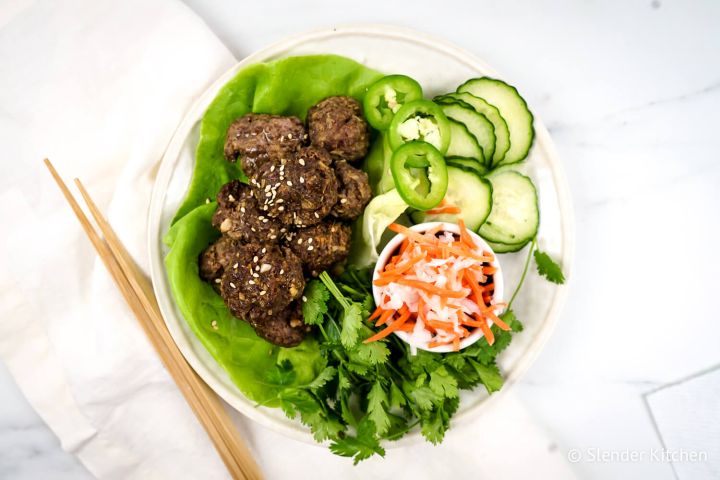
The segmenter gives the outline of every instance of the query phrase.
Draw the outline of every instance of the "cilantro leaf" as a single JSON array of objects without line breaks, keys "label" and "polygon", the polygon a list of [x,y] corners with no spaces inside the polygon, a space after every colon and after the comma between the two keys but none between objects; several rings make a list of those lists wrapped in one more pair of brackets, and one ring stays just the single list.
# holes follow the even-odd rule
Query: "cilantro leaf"
[{"label": "cilantro leaf", "polygon": [[421,419],[421,433],[428,441],[435,445],[436,445],[442,441],[444,437],[445,430],[442,417],[440,410],[436,410]]},{"label": "cilantro leaf", "polygon": [[339,433],[345,429],[344,425],[334,417],[332,417],[321,411],[313,411],[315,412],[305,414],[301,412],[301,421],[310,428],[314,438],[316,441],[321,442],[327,439],[332,439],[337,438]]},{"label": "cilantro leaf", "polygon": [[538,273],[552,283],[561,284],[565,283],[565,278],[559,265],[546,253],[536,249],[533,254],[536,262]]},{"label": "cilantro leaf", "polygon": [[362,376],[366,376],[371,366],[365,364],[352,361],[348,363],[347,362],[346,366],[349,371],[358,375]]},{"label": "cilantro leaf", "polygon": [[421,350],[419,350],[416,355],[408,355],[405,359],[411,371],[415,375],[420,376],[426,372],[434,370],[440,366],[442,356],[437,354]]},{"label": "cilantro leaf", "polygon": [[322,370],[318,375],[311,383],[306,386],[312,390],[316,390],[322,387],[336,376],[337,370],[333,367],[329,366]]},{"label": "cilantro leaf", "polygon": [[302,389],[294,388],[289,388],[280,392],[279,397],[281,407],[288,417],[294,418],[297,412],[309,414],[318,410],[321,408],[319,403],[310,393]]},{"label": "cilantro leaf", "polygon": [[351,386],[351,384],[346,372],[345,371],[343,367],[342,366],[338,368],[338,388],[341,390],[349,390]]},{"label": "cilantro leaf", "polygon": [[345,309],[342,318],[342,328],[340,336],[341,342],[345,348],[349,349],[355,346],[357,342],[359,329],[362,325],[362,312],[361,305],[353,302]]},{"label": "cilantro leaf", "polygon": [[349,406],[349,399],[347,394],[342,394],[339,401],[340,405],[340,410],[342,419],[349,425],[357,428],[357,421]]},{"label": "cilantro leaf", "polygon": [[[499,317],[511,327],[512,332],[513,333],[501,330],[494,331],[496,340],[492,348],[495,356],[504,350],[509,345],[512,338],[512,334],[522,331],[523,327],[522,325],[515,315],[513,310],[507,310]],[[489,363],[488,361],[483,363]]]},{"label": "cilantro leaf", "polygon": [[363,343],[358,344],[356,348],[353,351],[351,358],[355,358],[362,363],[366,363],[372,365],[380,364],[386,362],[390,354],[390,352],[385,342],[376,341],[367,344]]},{"label": "cilantro leaf", "polygon": [[459,405],[459,398],[446,399],[437,409],[423,415],[420,420],[421,426],[421,432],[427,440],[434,444],[441,443],[447,430],[450,426],[450,418],[456,412]]},{"label": "cilantro leaf", "polygon": [[503,385],[504,381],[496,364],[484,365],[471,359],[470,362],[477,372],[483,384],[487,390],[489,394],[500,390]]},{"label": "cilantro leaf", "polygon": [[390,394],[390,406],[391,408],[404,406],[407,403],[402,391],[396,384],[396,383],[391,381]]},{"label": "cilantro leaf", "polygon": [[463,370],[466,362],[463,356],[455,354],[448,354],[445,358],[445,363],[454,369],[459,372]]},{"label": "cilantro leaf", "polygon": [[348,436],[341,440],[337,440],[332,443],[329,448],[334,454],[347,457],[353,457],[353,462],[355,466],[361,461],[371,457],[372,455],[377,454],[384,457],[384,449],[378,445],[369,445],[352,436]]},{"label": "cilantro leaf", "polygon": [[281,386],[291,385],[295,380],[297,375],[290,361],[286,359],[281,362],[274,368],[268,371],[265,376],[265,380],[269,383]]},{"label": "cilantro leaf", "polygon": [[438,395],[450,398],[457,397],[458,395],[458,391],[457,387],[458,383],[456,379],[449,373],[445,367],[440,367],[430,373],[429,388]]},{"label": "cilantro leaf", "polygon": [[349,457],[353,457],[355,466],[360,461],[368,458],[375,454],[385,456],[385,451],[379,443],[376,435],[374,423],[366,417],[359,423],[356,436],[347,436],[342,439],[336,439],[330,446],[330,450],[337,455]]},{"label": "cilantro leaf", "polygon": [[388,403],[388,398],[379,380],[376,380],[368,394],[368,405],[367,407],[369,419],[375,424],[375,428],[378,435],[382,435],[385,434],[390,426],[390,420],[384,406]]},{"label": "cilantro leaf", "polygon": [[406,382],[403,385],[409,397],[414,400],[417,407],[421,410],[431,410],[433,406],[441,403],[443,397],[434,392],[431,388],[426,385],[421,385],[419,386]]},{"label": "cilantro leaf", "polygon": [[307,285],[303,293],[304,299],[302,306],[302,310],[304,322],[309,325],[316,325],[322,323],[323,317],[328,311],[327,303],[330,297],[330,293],[324,285],[319,280],[312,280]]},{"label": "cilantro leaf", "polygon": [[409,424],[406,418],[402,416],[389,413],[390,427],[386,433],[382,438],[392,441],[397,440],[409,431],[414,425]]},{"label": "cilantro leaf", "polygon": [[320,442],[326,439],[335,439],[341,431],[345,430],[345,426],[336,418],[327,412],[323,404],[307,390],[302,388],[293,388],[282,391],[279,396],[281,407],[289,418],[294,418],[298,412],[302,423],[309,427],[316,441]]}]

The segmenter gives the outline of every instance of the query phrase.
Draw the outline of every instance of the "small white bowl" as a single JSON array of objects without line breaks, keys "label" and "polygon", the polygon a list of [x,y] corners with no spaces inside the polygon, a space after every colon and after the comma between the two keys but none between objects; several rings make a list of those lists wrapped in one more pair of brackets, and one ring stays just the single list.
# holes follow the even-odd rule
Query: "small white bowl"
[{"label": "small white bowl", "polygon": [[[497,269],[493,275],[494,289],[492,300],[494,304],[502,302],[504,286],[502,271],[496,255],[490,246],[478,235],[470,230],[466,230],[477,244],[485,251],[493,253],[494,260],[488,263]],[[380,254],[373,273],[373,282],[375,281],[391,257],[397,250],[406,237],[402,234],[398,234],[389,241]],[[430,348],[427,343],[415,343],[410,341],[410,333],[397,330],[394,334],[413,347],[431,352],[442,353],[454,351],[452,345],[444,345]],[[429,222],[412,226],[410,229],[421,233],[441,225],[441,231],[448,231],[458,235],[461,233],[458,224],[442,222]],[[473,344],[483,337],[481,328],[475,328],[469,336],[463,339],[460,343],[461,350]],[[382,288],[373,285],[372,289],[376,306],[381,303],[380,293]],[[498,314],[503,311],[499,309]],[[491,320],[489,326],[493,325]]]}]

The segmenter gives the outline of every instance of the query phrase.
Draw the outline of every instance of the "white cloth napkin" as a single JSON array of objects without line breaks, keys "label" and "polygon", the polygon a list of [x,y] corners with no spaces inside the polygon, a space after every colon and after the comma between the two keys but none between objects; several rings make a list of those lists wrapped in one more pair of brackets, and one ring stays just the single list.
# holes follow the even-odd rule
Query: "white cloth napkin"
[{"label": "white cloth napkin", "polygon": [[[155,168],[175,128],[193,99],[236,61],[205,25],[180,3],[173,0],[74,0],[60,4],[49,1],[8,3],[0,12],[0,220],[3,261],[0,270],[0,354],[27,398],[59,438],[64,449],[76,455],[96,477],[105,479],[176,478],[225,478],[227,474],[204,433],[153,352],[42,165],[41,158],[50,157],[63,175],[81,177],[141,266],[147,265],[146,214]],[[325,448],[291,441],[235,415],[238,427],[248,440],[268,478],[444,478],[473,478],[573,477],[559,453],[549,451],[550,441],[536,428],[524,408],[509,394],[481,417],[453,429],[441,447],[427,445],[388,451],[387,459],[374,459],[353,468],[351,461],[331,455]]]},{"label": "white cloth napkin", "polygon": [[646,400],[662,442],[664,451],[654,453],[662,456],[660,461],[670,462],[678,478],[682,480],[717,479],[720,473],[720,368],[718,367],[680,382],[666,386],[647,395]]}]

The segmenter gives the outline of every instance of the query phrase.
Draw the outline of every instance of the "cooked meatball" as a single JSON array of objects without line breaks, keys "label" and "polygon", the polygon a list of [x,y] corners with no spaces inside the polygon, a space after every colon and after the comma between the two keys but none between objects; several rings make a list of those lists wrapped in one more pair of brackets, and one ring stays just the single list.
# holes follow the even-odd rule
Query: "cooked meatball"
[{"label": "cooked meatball", "polygon": [[221,279],[221,294],[232,314],[255,326],[285,310],[291,302],[301,296],[304,286],[304,279],[300,261],[293,252],[286,248],[281,248],[277,245],[262,245],[254,243],[239,247],[236,262],[226,268]]},{"label": "cooked meatball", "polygon": [[369,147],[369,128],[362,115],[360,103],[351,97],[343,96],[336,96],[327,98],[311,108],[307,114],[309,135],[313,145],[326,149],[334,158],[352,161],[362,158],[366,155]]},{"label": "cooked meatball", "polygon": [[305,155],[277,161],[270,161],[260,166],[257,175],[251,179],[251,184],[260,209],[270,217],[275,218],[285,225],[291,225],[300,227],[317,224],[328,214],[337,201],[338,185],[335,173],[331,167],[319,160],[317,156]]},{"label": "cooked meatball", "polygon": [[306,137],[305,129],[301,121],[296,117],[249,113],[234,121],[228,129],[224,150],[225,158],[231,162],[235,162],[239,157],[244,173],[249,176],[257,170],[257,166],[269,158],[283,158],[299,147]]},{"label": "cooked meatball", "polygon": [[247,243],[252,242],[264,242],[275,243],[286,230],[278,221],[262,213],[258,206],[257,201],[252,194],[250,187],[234,179],[223,186],[217,196],[218,206],[211,223],[228,237]]},{"label": "cooked meatball", "polygon": [[339,190],[338,201],[331,210],[331,215],[344,220],[351,220],[356,218],[360,215],[372,196],[371,190],[368,179],[368,175],[364,172],[351,166],[345,161],[337,161],[334,166],[339,185]]},{"label": "cooked meatball", "polygon": [[262,321],[255,326],[256,333],[261,337],[276,345],[287,347],[292,347],[301,343],[309,327],[304,323],[302,313],[299,307],[300,303],[296,302],[293,305],[279,313]]},{"label": "cooked meatball", "polygon": [[336,263],[345,259],[349,253],[351,234],[351,228],[341,223],[332,221],[324,221],[319,224],[309,227],[300,229],[289,237],[287,242],[292,250],[299,258],[308,274],[315,277]]},{"label": "cooked meatball", "polygon": [[221,236],[218,240],[206,248],[201,254],[199,260],[199,271],[201,278],[214,284],[219,284],[225,269],[232,265],[237,257],[240,244],[234,240],[226,236]]}]

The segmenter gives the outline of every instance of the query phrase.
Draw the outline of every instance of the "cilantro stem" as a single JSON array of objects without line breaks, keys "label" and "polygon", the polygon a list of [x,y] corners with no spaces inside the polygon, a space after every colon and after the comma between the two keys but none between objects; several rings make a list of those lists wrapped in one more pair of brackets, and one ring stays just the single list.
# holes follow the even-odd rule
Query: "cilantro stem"
[{"label": "cilantro stem", "polygon": [[359,278],[356,271],[350,271],[350,275],[355,282],[359,286],[363,289],[364,293],[367,294],[371,292]]},{"label": "cilantro stem", "polygon": [[317,324],[325,341],[329,343],[330,342],[329,337],[328,337],[322,324],[322,322],[321,322]]},{"label": "cilantro stem", "polygon": [[340,291],[337,286],[331,278],[326,272],[322,272],[319,276],[319,278],[336,300],[346,309],[350,307],[350,304],[345,297]]},{"label": "cilantro stem", "polygon": [[342,287],[344,290],[352,295],[355,295],[359,297],[365,296],[363,295],[365,294],[351,287],[346,285],[342,285]]},{"label": "cilantro stem", "polygon": [[398,439],[405,435],[407,432],[416,426],[421,422],[418,418],[416,421],[411,424],[406,424],[406,425],[403,429],[398,431],[391,435],[384,437],[388,440],[393,441]]},{"label": "cilantro stem", "polygon": [[392,366],[392,362],[387,362],[385,365],[397,375],[402,379],[408,379],[408,377],[400,371],[393,365]]},{"label": "cilantro stem", "polygon": [[536,246],[537,238],[538,237],[534,237],[531,244],[530,248],[529,248],[522,275],[518,284],[509,302],[508,303],[507,310],[510,310],[511,307],[524,282],[529,266],[531,258]]}]

